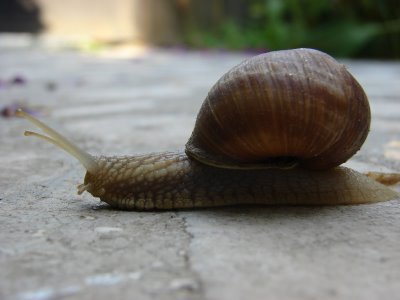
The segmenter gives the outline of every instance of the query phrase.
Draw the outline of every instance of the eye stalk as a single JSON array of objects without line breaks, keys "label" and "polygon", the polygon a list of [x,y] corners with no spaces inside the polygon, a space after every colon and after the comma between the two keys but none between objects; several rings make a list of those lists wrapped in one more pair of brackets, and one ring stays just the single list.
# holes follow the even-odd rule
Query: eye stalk
[{"label": "eye stalk", "polygon": [[53,129],[43,123],[29,114],[18,108],[16,115],[25,119],[44,131],[48,136],[38,133],[31,131],[25,131],[24,134],[26,136],[34,136],[54,145],[58,147],[65,151],[77,159],[85,168],[88,172],[94,174],[98,169],[98,165],[95,160],[93,156],[81,149],[59,133]]}]

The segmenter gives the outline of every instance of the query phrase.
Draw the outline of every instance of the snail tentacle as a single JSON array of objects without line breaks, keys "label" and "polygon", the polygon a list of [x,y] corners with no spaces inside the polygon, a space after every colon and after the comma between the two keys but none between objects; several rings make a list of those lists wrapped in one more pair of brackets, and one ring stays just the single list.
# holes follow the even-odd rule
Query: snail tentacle
[{"label": "snail tentacle", "polygon": [[374,180],[384,185],[385,185],[389,186],[394,185],[400,182],[400,174],[398,173],[393,173],[373,172],[369,172],[365,174],[365,175]]},{"label": "snail tentacle", "polygon": [[20,109],[16,111],[16,115],[23,118],[27,120],[41,129],[51,137],[49,137],[35,132],[29,131],[25,131],[25,136],[34,136],[46,141],[62,149],[77,159],[86,169],[88,172],[95,173],[98,168],[98,166],[92,155],[91,155],[80,148],[56,131],[47,125],[43,123],[34,117],[23,111]]}]

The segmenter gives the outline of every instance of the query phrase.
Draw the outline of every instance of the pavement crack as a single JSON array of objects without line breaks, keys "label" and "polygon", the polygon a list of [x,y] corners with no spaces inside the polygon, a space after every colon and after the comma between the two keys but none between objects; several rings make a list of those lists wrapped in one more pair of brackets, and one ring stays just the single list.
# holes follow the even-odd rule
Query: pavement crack
[{"label": "pavement crack", "polygon": [[195,299],[205,299],[205,293],[204,284],[202,279],[199,273],[194,269],[192,261],[191,253],[191,249],[193,241],[195,237],[191,231],[190,233],[187,217],[183,211],[178,213],[182,221],[182,228],[187,237],[186,248],[180,252],[184,260],[184,267],[187,273],[193,278],[194,284],[186,284],[182,281],[182,287],[192,292],[197,296]]}]

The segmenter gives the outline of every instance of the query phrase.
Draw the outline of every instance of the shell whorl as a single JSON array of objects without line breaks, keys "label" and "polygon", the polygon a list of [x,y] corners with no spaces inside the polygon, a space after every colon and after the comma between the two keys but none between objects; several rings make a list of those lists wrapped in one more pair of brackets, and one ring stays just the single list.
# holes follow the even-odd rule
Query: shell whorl
[{"label": "shell whorl", "polygon": [[194,130],[186,146],[186,154],[207,164],[225,167],[272,166],[281,162],[290,164],[294,162],[306,168],[315,169],[326,169],[339,165],[347,160],[357,152],[367,137],[370,124],[370,111],[367,97],[359,84],[344,66],[325,53],[310,49],[296,49],[266,53],[246,60],[223,75],[210,91],[199,112]]}]

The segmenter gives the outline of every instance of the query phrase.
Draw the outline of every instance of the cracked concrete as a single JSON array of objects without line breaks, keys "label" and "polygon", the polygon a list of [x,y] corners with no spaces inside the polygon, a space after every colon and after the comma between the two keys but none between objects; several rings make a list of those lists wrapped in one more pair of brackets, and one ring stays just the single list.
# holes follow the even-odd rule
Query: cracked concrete
[{"label": "cracked concrete", "polygon": [[[400,200],[370,205],[335,207],[286,207],[276,208],[250,207],[160,212],[127,212],[112,210],[87,194],[77,197],[75,187],[83,181],[84,170],[75,160],[57,149],[38,140],[23,138],[22,131],[31,127],[26,121],[15,118],[0,118],[1,145],[0,200],[0,299],[40,300],[45,299],[326,299],[393,299],[400,294]],[[64,50],[52,51],[38,47],[0,47],[0,79],[4,81],[17,75],[25,78],[27,83],[20,85],[1,85],[0,90],[0,104],[4,106],[20,100],[40,114],[41,118],[93,154],[129,154],[182,148],[191,132],[197,111],[210,86],[225,72],[248,55],[242,54],[152,50],[127,59],[105,58]],[[371,133],[364,147],[347,165],[359,170],[400,171],[400,63],[393,62],[345,61],[369,94],[373,115]]]}]

